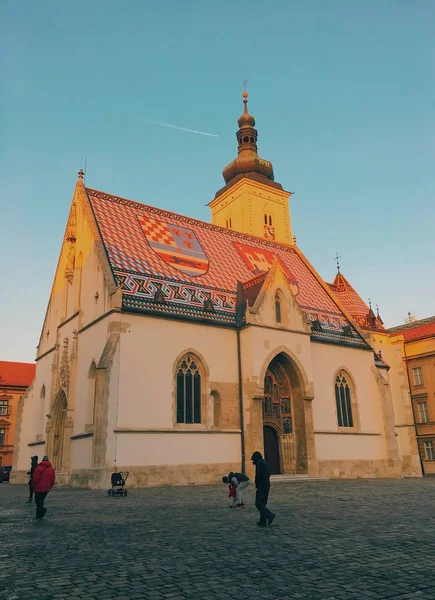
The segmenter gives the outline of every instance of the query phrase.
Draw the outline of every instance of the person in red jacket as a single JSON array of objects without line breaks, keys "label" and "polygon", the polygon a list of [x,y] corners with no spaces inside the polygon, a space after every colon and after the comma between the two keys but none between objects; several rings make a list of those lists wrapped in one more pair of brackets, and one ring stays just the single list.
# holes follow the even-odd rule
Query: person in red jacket
[{"label": "person in red jacket", "polygon": [[35,496],[36,510],[36,518],[40,519],[46,514],[47,510],[44,506],[44,501],[47,495],[52,488],[55,482],[55,471],[50,462],[47,456],[44,456],[42,461],[36,468],[33,475],[32,484],[32,488]]}]

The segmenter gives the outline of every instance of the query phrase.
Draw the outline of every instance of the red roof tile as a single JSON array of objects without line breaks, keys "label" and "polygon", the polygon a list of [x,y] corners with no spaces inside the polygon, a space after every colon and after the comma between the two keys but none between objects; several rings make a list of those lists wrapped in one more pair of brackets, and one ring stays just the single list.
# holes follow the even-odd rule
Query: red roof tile
[{"label": "red roof tile", "polygon": [[218,227],[211,224],[117,197],[92,189],[86,188],[114,275],[123,290],[123,307],[132,310],[141,310],[152,305],[155,312],[194,316],[203,309],[205,302],[212,303],[214,311],[202,311],[201,318],[230,323],[235,321],[237,281],[245,282],[269,269],[277,259],[285,272],[300,307],[311,320],[320,320],[330,332],[341,332],[347,320],[335,302],[305,263],[300,251],[291,246],[280,244]]},{"label": "red roof tile", "polygon": [[429,317],[429,318],[408,323],[392,328],[387,331],[391,334],[403,334],[405,341],[413,341],[433,336],[435,336],[435,317]]},{"label": "red roof tile", "polygon": [[36,366],[34,363],[24,363],[18,362],[0,361],[0,386],[21,387],[28,387],[33,380],[34,379]]},{"label": "red roof tile", "polygon": [[375,316],[372,310],[362,299],[342,273],[338,272],[332,284],[328,283],[330,288],[341,302],[346,310],[359,325],[364,329],[381,330],[385,329],[381,320]]}]

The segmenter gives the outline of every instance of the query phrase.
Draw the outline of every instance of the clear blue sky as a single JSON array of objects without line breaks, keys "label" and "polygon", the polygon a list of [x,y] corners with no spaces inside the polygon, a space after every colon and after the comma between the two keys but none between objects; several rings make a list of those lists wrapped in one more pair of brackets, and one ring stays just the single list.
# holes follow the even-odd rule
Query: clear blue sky
[{"label": "clear blue sky", "polygon": [[[435,166],[434,104],[435,96],[435,3],[431,0],[398,0],[222,1],[75,0],[71,2],[10,0],[1,2],[1,221],[0,252],[3,278],[0,299],[0,359],[31,361],[34,357],[78,170],[87,156],[87,184],[92,187],[209,221],[208,203],[223,184],[221,169],[236,156],[236,122],[241,110],[241,81],[249,79],[250,111],[256,116],[260,155],[273,162],[276,180],[294,193],[291,206],[293,226],[299,245],[326,281],[335,277],[335,251],[341,255],[342,271],[365,299],[371,296],[388,326],[399,325],[409,310],[421,319],[435,313]],[[219,135],[211,138],[145,123],[141,117]]]}]

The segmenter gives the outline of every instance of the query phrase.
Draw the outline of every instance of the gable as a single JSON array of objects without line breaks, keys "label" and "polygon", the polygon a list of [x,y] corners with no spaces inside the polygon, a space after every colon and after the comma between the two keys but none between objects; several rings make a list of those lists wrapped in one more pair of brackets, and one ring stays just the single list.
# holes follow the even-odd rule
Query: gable
[{"label": "gable", "polygon": [[353,287],[342,274],[338,271],[333,283],[327,284],[357,324],[364,329],[383,331],[385,329],[379,315],[375,316],[371,308],[363,300]]},{"label": "gable", "polygon": [[193,219],[87,188],[87,192],[115,279],[122,290],[122,308],[128,310],[197,319],[235,326],[236,320],[236,294],[238,282],[245,282],[269,270],[277,259],[286,274],[299,307],[307,319],[321,323],[320,337],[323,331],[329,339],[340,337],[340,341],[366,346],[364,341],[350,324],[338,305],[307,265],[307,261],[297,248],[225,229]]}]

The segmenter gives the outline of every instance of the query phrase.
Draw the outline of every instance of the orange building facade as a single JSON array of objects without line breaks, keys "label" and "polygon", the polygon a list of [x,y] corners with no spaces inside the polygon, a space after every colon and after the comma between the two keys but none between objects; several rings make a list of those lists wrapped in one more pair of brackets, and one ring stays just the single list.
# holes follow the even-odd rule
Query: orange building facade
[{"label": "orange building facade", "polygon": [[400,341],[402,348],[402,357],[406,368],[409,384],[409,392],[411,396],[415,426],[423,472],[427,475],[435,475],[435,316],[426,319],[415,321],[389,330],[390,336]]},{"label": "orange building facade", "polygon": [[0,467],[8,467],[12,466],[17,418],[17,413],[18,403],[21,398],[34,378],[35,374],[36,365],[31,363],[22,363],[16,362],[0,361]]}]

